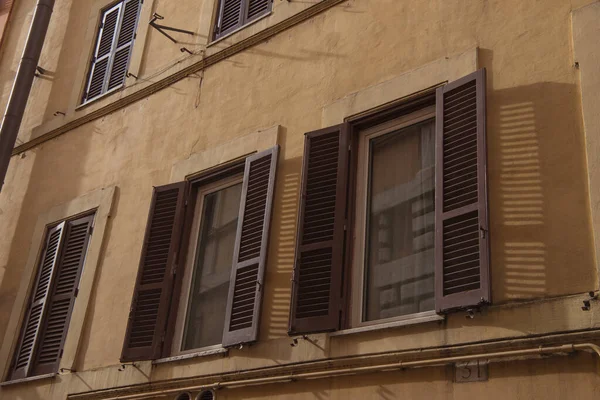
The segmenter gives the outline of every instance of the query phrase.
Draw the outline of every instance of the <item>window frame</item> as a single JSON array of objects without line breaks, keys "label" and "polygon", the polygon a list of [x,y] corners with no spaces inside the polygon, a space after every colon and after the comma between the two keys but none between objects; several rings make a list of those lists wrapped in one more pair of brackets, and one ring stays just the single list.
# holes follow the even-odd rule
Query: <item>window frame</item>
[{"label": "window frame", "polygon": [[357,150],[356,161],[352,168],[356,178],[354,182],[355,202],[350,210],[353,214],[354,223],[350,230],[353,234],[353,239],[351,243],[352,251],[352,257],[349,263],[350,273],[348,277],[350,289],[347,297],[349,314],[347,329],[386,324],[391,322],[411,320],[436,315],[435,309],[427,311],[399,316],[368,321],[363,320],[364,316],[366,252],[366,238],[368,195],[369,165],[370,161],[369,148],[369,142],[374,138],[430,120],[435,122],[436,114],[436,105],[429,105],[403,115],[357,130]]},{"label": "window frame", "polygon": [[[171,341],[167,343],[163,352],[165,357],[172,357],[219,349],[223,348],[221,343],[213,345],[185,350],[181,350],[189,304],[192,278],[196,261],[196,256],[199,236],[204,222],[202,212],[206,196],[217,191],[239,184],[243,183],[243,172],[238,172],[206,184],[197,184],[190,197],[192,200],[193,208],[189,208],[190,212],[183,218],[190,220],[191,226],[184,244],[180,247],[185,252],[183,264],[183,270],[181,286],[177,298],[178,305],[174,315],[169,315],[167,324],[174,324],[174,329]],[[233,270],[233,259],[231,267]]]}]

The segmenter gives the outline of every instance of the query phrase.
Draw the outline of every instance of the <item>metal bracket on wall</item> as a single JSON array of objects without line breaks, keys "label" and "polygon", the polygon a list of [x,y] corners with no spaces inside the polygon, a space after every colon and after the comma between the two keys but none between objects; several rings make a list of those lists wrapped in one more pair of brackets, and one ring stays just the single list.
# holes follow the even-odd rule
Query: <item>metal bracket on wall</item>
[{"label": "metal bracket on wall", "polygon": [[[174,43],[179,43],[177,40],[164,31],[170,31],[182,33],[192,35],[196,34],[191,31],[167,26],[156,23],[157,20],[163,20],[164,17],[156,13],[154,13],[151,20],[150,19],[149,25],[154,28]],[[185,47],[180,48],[180,52],[186,52],[190,54],[194,54],[190,50]]]}]

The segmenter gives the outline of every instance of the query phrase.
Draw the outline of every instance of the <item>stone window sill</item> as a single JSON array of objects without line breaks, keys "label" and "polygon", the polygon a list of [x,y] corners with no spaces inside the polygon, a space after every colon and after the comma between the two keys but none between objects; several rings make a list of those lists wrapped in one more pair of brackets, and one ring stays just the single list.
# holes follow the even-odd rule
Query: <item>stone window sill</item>
[{"label": "stone window sill", "polygon": [[365,332],[377,331],[394,328],[430,322],[437,322],[445,320],[445,316],[433,312],[426,312],[401,320],[384,323],[345,329],[330,333],[329,336],[332,337],[344,336],[354,334]]},{"label": "stone window sill", "polygon": [[178,361],[191,359],[194,358],[204,357],[216,355],[221,355],[226,356],[228,353],[228,349],[224,348],[213,349],[200,351],[192,353],[185,354],[174,356],[162,358],[153,361],[152,364],[161,364]]},{"label": "stone window sill", "polygon": [[55,373],[49,373],[51,374],[46,374],[28,377],[20,379],[13,380],[2,382],[0,383],[0,387],[15,385],[21,383],[29,382],[47,379],[56,377],[59,374]]}]

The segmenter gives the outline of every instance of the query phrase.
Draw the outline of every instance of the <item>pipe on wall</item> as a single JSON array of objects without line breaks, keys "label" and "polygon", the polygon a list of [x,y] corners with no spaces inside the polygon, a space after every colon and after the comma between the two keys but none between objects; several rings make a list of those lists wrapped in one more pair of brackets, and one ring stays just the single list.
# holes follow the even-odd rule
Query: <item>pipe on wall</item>
[{"label": "pipe on wall", "polygon": [[584,343],[580,344],[570,344],[544,347],[540,346],[535,348],[500,351],[496,352],[431,358],[404,362],[400,361],[392,363],[346,368],[336,368],[324,371],[291,373],[268,377],[216,382],[210,384],[168,389],[144,393],[139,393],[108,398],[107,400],[141,400],[149,397],[153,398],[164,397],[182,392],[199,391],[206,389],[233,388],[304,380],[319,379],[373,372],[384,372],[403,369],[442,366],[459,362],[478,360],[493,360],[540,356],[556,354],[571,354],[578,351],[591,351],[600,357],[600,346],[592,343]]},{"label": "pipe on wall", "polygon": [[3,186],[11,156],[21,124],[26,106],[33,82],[34,76],[48,28],[55,0],[38,0],[31,23],[21,60],[19,64],[14,82],[8,101],[7,107],[0,126],[0,192]]}]

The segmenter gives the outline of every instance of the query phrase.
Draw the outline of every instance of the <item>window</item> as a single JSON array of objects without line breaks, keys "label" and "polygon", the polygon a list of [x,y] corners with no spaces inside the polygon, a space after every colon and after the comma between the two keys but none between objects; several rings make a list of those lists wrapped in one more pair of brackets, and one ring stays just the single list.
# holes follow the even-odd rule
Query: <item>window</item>
[{"label": "window", "polygon": [[353,269],[354,281],[352,326],[434,310],[434,260],[433,247],[434,223],[435,135],[434,106],[401,117],[358,133],[357,194],[355,237],[356,243]]},{"label": "window", "polygon": [[337,330],[413,318],[436,312],[443,313],[458,309],[476,307],[489,302],[489,275],[485,130],[485,70],[480,71],[409,100],[340,125],[307,133],[304,160],[290,320],[290,334]]},{"label": "window", "polygon": [[219,0],[218,12],[214,33],[214,40],[222,37],[270,12],[272,7],[272,0]]},{"label": "window", "polygon": [[278,146],[209,172],[201,174],[193,179],[155,188],[147,228],[122,356],[123,361],[154,359],[257,341],[261,305],[278,150]]},{"label": "window", "polygon": [[102,13],[101,22],[98,31],[94,54],[92,59],[85,91],[83,96],[82,104],[92,100],[104,94],[122,87],[126,77],[134,41],[142,0],[123,0],[106,9]]},{"label": "window", "polygon": [[11,380],[50,373],[57,372],[63,349],[72,311],[78,292],[79,280],[84,264],[93,224],[94,214],[69,219],[47,229],[44,244],[38,264],[36,280],[31,292],[28,308],[22,325],[20,337],[14,356],[12,371],[10,376]]},{"label": "window", "polygon": [[198,190],[188,253],[187,263],[184,274],[182,295],[177,316],[177,327],[171,353],[176,354],[187,351],[221,344],[224,326],[227,301],[229,291],[232,263],[242,186],[242,177],[234,177]]}]

